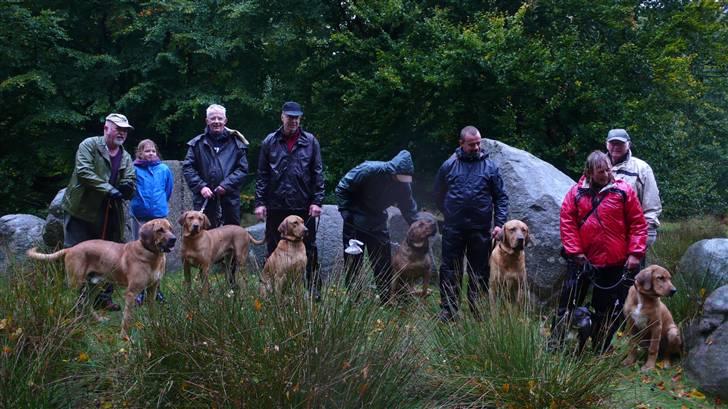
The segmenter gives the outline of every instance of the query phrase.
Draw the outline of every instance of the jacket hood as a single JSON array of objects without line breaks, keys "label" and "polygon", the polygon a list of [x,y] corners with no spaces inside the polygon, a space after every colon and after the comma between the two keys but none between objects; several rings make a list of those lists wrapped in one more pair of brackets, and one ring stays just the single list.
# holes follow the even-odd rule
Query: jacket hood
[{"label": "jacket hood", "polygon": [[392,170],[392,174],[414,175],[414,164],[410,152],[406,150],[402,150],[392,159],[388,163]]}]

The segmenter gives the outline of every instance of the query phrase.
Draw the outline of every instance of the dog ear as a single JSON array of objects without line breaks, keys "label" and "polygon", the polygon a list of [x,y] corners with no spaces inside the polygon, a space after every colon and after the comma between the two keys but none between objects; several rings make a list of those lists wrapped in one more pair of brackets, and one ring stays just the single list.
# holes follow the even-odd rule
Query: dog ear
[{"label": "dog ear", "polygon": [[178,222],[178,223],[180,226],[184,226],[186,216],[188,212],[186,211],[179,217]]},{"label": "dog ear", "polygon": [[147,222],[141,226],[139,234],[139,239],[142,243],[146,244],[145,247],[155,247],[154,236],[154,231],[156,223],[152,222]]},{"label": "dog ear", "polygon": [[203,220],[204,218],[203,228],[204,230],[208,230],[211,226],[211,224],[209,218],[203,212]]},{"label": "dog ear", "polygon": [[530,244],[531,242],[529,228],[526,226],[524,230],[524,246]]},{"label": "dog ear", "polygon": [[638,288],[642,288],[646,291],[650,291],[652,288],[652,269],[646,268],[638,273],[636,277],[635,276],[635,281],[638,286]]},{"label": "dog ear", "polygon": [[288,221],[286,217],[280,224],[278,228],[278,232],[282,235],[286,235],[288,232]]}]

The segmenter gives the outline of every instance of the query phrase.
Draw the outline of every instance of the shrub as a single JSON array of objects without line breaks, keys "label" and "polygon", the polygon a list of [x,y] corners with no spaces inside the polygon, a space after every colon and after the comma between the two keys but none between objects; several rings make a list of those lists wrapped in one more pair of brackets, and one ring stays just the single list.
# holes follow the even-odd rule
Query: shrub
[{"label": "shrub", "polygon": [[594,356],[586,352],[580,356],[573,355],[572,351],[548,352],[546,338],[542,333],[543,322],[534,314],[528,310],[497,300],[490,309],[486,304],[481,307],[484,313],[481,321],[465,319],[454,324],[438,326],[431,338],[432,370],[429,374],[429,381],[436,390],[436,398],[442,406],[457,407],[508,407],[519,408],[576,407],[580,408],[598,406],[613,393],[613,386],[617,380],[613,375],[621,360],[614,356]]}]

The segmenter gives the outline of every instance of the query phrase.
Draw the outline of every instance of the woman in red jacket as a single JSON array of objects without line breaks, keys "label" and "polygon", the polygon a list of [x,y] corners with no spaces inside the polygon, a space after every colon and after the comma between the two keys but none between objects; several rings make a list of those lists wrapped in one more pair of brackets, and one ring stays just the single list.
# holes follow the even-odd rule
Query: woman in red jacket
[{"label": "woman in red jacket", "polygon": [[569,190],[563,202],[560,215],[561,240],[568,263],[568,276],[562,291],[558,314],[563,317],[566,312],[582,302],[589,286],[593,285],[591,303],[595,311],[592,320],[592,342],[595,350],[605,351],[609,346],[614,333],[621,323],[621,310],[632,280],[646,251],[647,225],[636,193],[626,182],[614,179],[608,157],[605,153],[594,151],[588,156],[583,174],[578,183]]}]

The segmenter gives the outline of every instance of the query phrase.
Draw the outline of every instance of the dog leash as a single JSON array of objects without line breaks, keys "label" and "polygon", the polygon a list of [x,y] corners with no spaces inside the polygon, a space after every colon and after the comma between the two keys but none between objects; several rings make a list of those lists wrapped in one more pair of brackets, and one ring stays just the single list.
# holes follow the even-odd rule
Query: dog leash
[{"label": "dog leash", "polygon": [[199,211],[199,212],[203,212],[206,207],[208,203],[209,198],[205,198],[203,203]]},{"label": "dog leash", "polygon": [[589,276],[588,277],[589,280],[594,287],[598,289],[607,291],[615,288],[624,282],[630,282],[634,283],[635,279],[631,276],[631,272],[626,268],[623,269],[622,275],[616,283],[610,286],[601,286],[596,283],[594,271],[595,273],[596,269],[591,263],[587,262],[579,270],[577,277],[577,282],[581,275],[588,271]]}]

